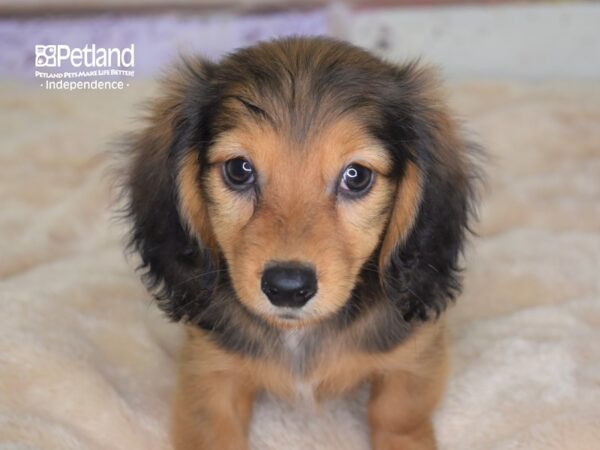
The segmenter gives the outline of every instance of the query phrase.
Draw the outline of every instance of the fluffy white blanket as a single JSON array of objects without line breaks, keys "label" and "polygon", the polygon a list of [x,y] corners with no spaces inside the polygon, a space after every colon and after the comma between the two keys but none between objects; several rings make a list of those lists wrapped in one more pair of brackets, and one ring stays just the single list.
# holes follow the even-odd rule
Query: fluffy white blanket
[{"label": "fluffy white blanket", "polygon": [[[104,175],[109,164],[110,138],[134,126],[132,105],[148,95],[154,86],[139,83],[125,92],[56,93],[14,84],[0,83],[0,199],[0,449],[106,449],[145,450],[169,448],[166,430],[179,329],[161,318],[122,253],[122,226],[110,220],[110,179]],[[441,449],[600,449],[600,126],[600,85],[528,85],[472,83],[452,86],[451,101],[491,153],[489,188],[483,198],[480,237],[468,248],[465,292],[451,312],[454,347],[454,368],[447,396],[435,418]],[[294,409],[268,398],[262,398],[255,410],[251,438],[254,449],[368,449],[364,412],[365,389],[351,398],[326,404],[317,411]]]}]

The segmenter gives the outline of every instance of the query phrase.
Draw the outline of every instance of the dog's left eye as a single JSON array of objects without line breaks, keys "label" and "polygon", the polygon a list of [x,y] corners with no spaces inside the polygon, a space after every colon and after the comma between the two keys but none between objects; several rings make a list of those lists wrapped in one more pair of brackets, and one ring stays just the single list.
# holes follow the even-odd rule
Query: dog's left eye
[{"label": "dog's left eye", "polygon": [[371,186],[373,177],[372,170],[358,164],[351,164],[345,168],[340,181],[340,189],[344,192],[351,195],[359,195],[367,192]]},{"label": "dog's left eye", "polygon": [[251,184],[254,182],[254,170],[250,162],[244,158],[235,158],[225,162],[223,172],[227,182],[234,187],[242,188]]}]

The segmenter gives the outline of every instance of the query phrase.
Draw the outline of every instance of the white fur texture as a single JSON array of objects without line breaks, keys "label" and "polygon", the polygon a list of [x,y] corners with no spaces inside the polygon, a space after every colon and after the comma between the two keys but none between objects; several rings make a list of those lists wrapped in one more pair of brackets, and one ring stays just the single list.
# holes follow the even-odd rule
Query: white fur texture
[{"label": "white fur texture", "polygon": [[[167,449],[168,399],[174,381],[179,329],[160,317],[122,253],[123,226],[110,221],[110,179],[104,175],[110,160],[108,138],[132,128],[133,104],[149,95],[153,87],[140,82],[125,92],[56,93],[7,83],[0,84],[0,202],[0,449],[89,449],[140,450]],[[600,122],[600,85],[515,85],[490,83],[465,84],[452,87],[451,101],[491,153],[489,188],[484,197],[480,235],[468,249],[465,292],[451,312],[454,362],[448,393],[435,418],[441,449],[522,449],[591,450],[600,448]],[[265,396],[257,403],[251,434],[253,449],[368,449],[365,415],[366,387],[348,399],[340,399],[317,408],[305,405],[295,409]]]}]

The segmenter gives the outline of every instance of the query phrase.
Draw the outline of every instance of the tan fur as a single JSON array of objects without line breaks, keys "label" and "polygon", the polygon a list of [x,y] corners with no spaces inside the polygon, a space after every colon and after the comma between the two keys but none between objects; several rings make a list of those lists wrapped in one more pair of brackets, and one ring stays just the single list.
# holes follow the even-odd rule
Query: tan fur
[{"label": "tan fur", "polygon": [[445,323],[442,317],[439,321],[424,324],[402,345],[386,353],[374,354],[352,350],[346,336],[339,336],[320,356],[314,369],[301,377],[283,364],[269,360],[261,360],[227,353],[210,340],[206,333],[195,328],[188,328],[189,340],[183,354],[174,406],[172,437],[176,449],[245,449],[254,393],[264,389],[293,402],[295,394],[295,386],[299,383],[312,387],[316,401],[346,393],[365,381],[373,381],[369,412],[369,417],[374,449],[434,449],[435,445],[430,418],[444,388],[447,371]]},{"label": "tan fur", "polygon": [[177,450],[211,450],[215,449],[232,450],[243,450],[247,447],[246,436],[256,388],[251,379],[244,376],[245,372],[237,369],[243,366],[243,361],[231,355],[226,354],[205,338],[196,337],[189,340],[183,354],[185,358],[180,365],[180,372],[174,402],[172,420],[172,443]]},{"label": "tan fur", "polygon": [[[207,215],[216,240],[230,267],[234,286],[247,306],[269,321],[278,322],[272,313],[272,306],[262,293],[258,281],[265,265],[272,260],[295,260],[314,264],[319,280],[319,293],[296,326],[303,326],[332,314],[343,305],[363,264],[376,247],[389,213],[388,205],[394,190],[393,183],[386,178],[390,163],[381,147],[370,138],[356,119],[345,117],[318,131],[302,144],[270,128],[257,127],[253,122],[246,122],[218,139],[209,154],[209,173],[206,185],[213,200]],[[233,192],[224,185],[221,174],[223,162],[236,157],[244,157],[250,160],[259,174],[259,184],[266,186],[261,195],[261,208],[256,211],[252,200]],[[206,234],[207,222],[201,210],[203,204],[197,180],[198,164],[195,159],[188,157],[183,162],[179,178],[182,212],[201,239]],[[376,174],[375,184],[366,198],[350,202],[336,202],[333,193],[342,170],[351,162],[360,163],[372,169]],[[410,198],[410,184],[409,192],[402,197]],[[289,326],[279,321],[279,326]]]},{"label": "tan fur", "polygon": [[[373,450],[431,450],[437,448],[431,418],[434,410],[442,396],[446,385],[448,366],[446,336],[443,330],[439,330],[419,349],[413,348],[412,358],[415,370],[382,371],[373,378],[369,410],[369,421]],[[405,352],[411,352],[410,343]]]},{"label": "tan fur", "polygon": [[199,189],[198,176],[200,167],[197,159],[193,153],[188,153],[185,157],[180,169],[178,180],[179,189],[180,213],[194,233],[198,236],[205,246],[215,253],[217,247],[209,222],[204,199],[202,194]]},{"label": "tan fur", "polygon": [[[384,226],[388,221],[388,232],[382,244],[386,256],[406,235],[413,224],[421,194],[421,174],[414,164],[408,163],[405,175],[397,187],[386,178],[390,163],[378,144],[372,141],[353,117],[345,117],[320,130],[301,144],[270,128],[257,126],[251,121],[242,121],[239,127],[222,135],[210,150],[207,187],[213,200],[206,212],[198,181],[198,161],[190,155],[183,160],[179,174],[180,204],[182,212],[192,230],[203,240],[214,239],[228,262],[235,287],[242,302],[281,329],[291,327],[270,315],[269,302],[261,293],[258,281],[264,265],[271,259],[308,261],[316,265],[320,285],[319,298],[310,315],[292,325],[299,330],[339,309],[353,286],[360,267],[376,247]],[[440,395],[445,377],[445,347],[443,321],[424,324],[402,345],[386,353],[373,354],[352,348],[353,335],[359,335],[372,318],[365,316],[326,345],[328,350],[319,353],[311,370],[300,377],[285,361],[236,356],[220,349],[201,331],[190,328],[190,341],[185,351],[174,409],[173,439],[177,449],[244,449],[253,393],[266,390],[291,401],[295,398],[298,382],[310,387],[316,400],[343,394],[367,380],[375,382],[369,411],[375,449],[433,448],[433,436],[429,417]],[[221,178],[221,163],[236,157],[244,157],[250,160],[260,175],[260,183],[276,187],[262,193],[262,208],[256,211],[252,202],[226,189]],[[377,175],[376,183],[366,199],[336,205],[327,195],[334,188],[341,170],[352,161],[370,167]],[[395,192],[396,196],[391,211],[388,206]],[[312,180],[300,184],[293,180]]]},{"label": "tan fur", "polygon": [[386,231],[380,254],[380,259],[379,263],[380,267],[384,267],[389,256],[396,246],[401,245],[411,229],[413,225],[417,213],[422,192],[421,183],[421,175],[418,169],[414,163],[408,161],[404,177],[400,180],[397,193],[394,202],[392,215]]},{"label": "tan fur", "polygon": [[[469,166],[458,128],[440,102],[434,78],[417,66],[394,67],[357,49],[321,40],[298,39],[260,46],[249,52],[239,51],[216,66],[202,62],[188,64],[168,80],[166,97],[154,105],[149,128],[135,140],[131,207],[138,229],[134,240],[150,271],[150,288],[163,287],[158,296],[167,312],[177,320],[190,319],[173,406],[172,437],[176,450],[245,450],[254,396],[264,390],[293,402],[300,386],[317,401],[346,393],[366,381],[373,383],[368,415],[374,450],[432,450],[436,446],[430,417],[443,392],[447,371],[444,307],[460,282],[453,279],[453,256],[437,251],[441,248],[458,249],[462,240],[463,212],[468,210]],[[293,314],[273,304],[262,291],[261,279],[264,269],[274,262],[294,262],[316,269],[316,294]],[[351,163],[370,168],[374,178],[368,190],[352,195],[340,189],[340,177]],[[223,176],[228,160],[243,158],[253,166],[254,182],[236,187]],[[399,249],[407,241],[422,210],[427,233],[448,231],[429,246],[410,240],[408,259]],[[222,263],[228,270],[215,281],[198,281],[193,278],[219,272]],[[175,197],[177,210],[159,219]],[[448,205],[447,210],[434,221],[439,205]],[[437,264],[448,269],[434,280]],[[414,279],[422,289],[410,291]],[[426,314],[442,312],[437,321]],[[158,196],[160,212],[152,209]],[[420,147],[411,148],[425,134]],[[208,124],[210,129],[190,130]]]},{"label": "tan fur", "polygon": [[342,394],[355,387],[361,382],[379,373],[403,373],[421,376],[445,377],[445,371],[440,372],[436,371],[437,358],[443,356],[445,349],[444,341],[445,327],[443,319],[438,322],[427,323],[423,325],[408,338],[404,343],[390,351],[381,353],[358,352],[353,350],[351,344],[353,334],[359,332],[360,328],[367,326],[370,318],[367,316],[362,318],[352,327],[338,337],[336,342],[332,343],[329,351],[323,354],[313,374],[317,397],[324,398]]}]

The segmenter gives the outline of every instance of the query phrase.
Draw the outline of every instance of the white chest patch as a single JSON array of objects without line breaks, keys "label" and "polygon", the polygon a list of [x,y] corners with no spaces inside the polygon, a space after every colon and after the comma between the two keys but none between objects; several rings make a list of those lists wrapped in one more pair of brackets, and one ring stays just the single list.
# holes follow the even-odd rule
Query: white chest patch
[{"label": "white chest patch", "polygon": [[284,345],[289,355],[294,362],[296,359],[304,357],[303,353],[303,348],[302,341],[306,333],[302,330],[289,330],[284,332],[283,337],[284,341]]},{"label": "white chest patch", "polygon": [[309,382],[301,380],[297,380],[294,385],[295,389],[295,400],[307,406],[314,407],[316,404],[314,393],[314,389],[313,385]]},{"label": "white chest patch", "polygon": [[294,385],[296,398],[298,402],[304,403],[311,405],[315,405],[314,388],[312,383],[302,377],[301,372],[297,369],[304,367],[305,361],[307,356],[306,348],[303,341],[305,334],[305,330],[288,330],[283,336],[285,349],[292,367],[292,372],[296,372]]}]

